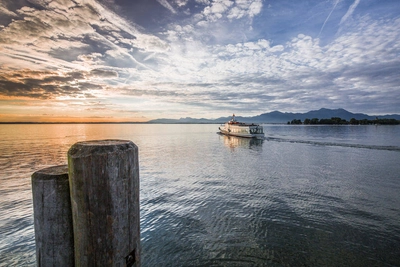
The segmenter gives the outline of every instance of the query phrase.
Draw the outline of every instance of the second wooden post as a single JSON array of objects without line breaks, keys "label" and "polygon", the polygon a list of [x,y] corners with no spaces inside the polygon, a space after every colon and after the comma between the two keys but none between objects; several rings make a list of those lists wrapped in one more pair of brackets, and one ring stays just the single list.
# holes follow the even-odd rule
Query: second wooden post
[{"label": "second wooden post", "polygon": [[74,230],[75,266],[140,266],[140,251],[139,180],[138,147],[130,141],[120,140],[101,140],[93,141],[79,142],[72,146],[68,152],[68,158],[72,213]]}]

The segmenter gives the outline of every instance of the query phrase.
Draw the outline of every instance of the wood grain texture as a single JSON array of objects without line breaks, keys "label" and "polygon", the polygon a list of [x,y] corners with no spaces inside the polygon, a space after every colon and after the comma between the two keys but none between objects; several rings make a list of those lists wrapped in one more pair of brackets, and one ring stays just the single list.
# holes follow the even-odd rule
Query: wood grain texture
[{"label": "wood grain texture", "polygon": [[139,206],[139,168],[138,147],[130,141],[124,140],[100,140],[94,141],[79,142],[72,146],[68,152],[68,159],[75,246],[75,266],[140,266],[140,229]]},{"label": "wood grain texture", "polygon": [[33,198],[34,220],[36,248],[36,254],[37,266],[74,266],[74,252],[73,237],[72,214],[70,198],[70,193],[68,175],[68,165],[61,165],[40,170],[32,174],[32,188]]}]

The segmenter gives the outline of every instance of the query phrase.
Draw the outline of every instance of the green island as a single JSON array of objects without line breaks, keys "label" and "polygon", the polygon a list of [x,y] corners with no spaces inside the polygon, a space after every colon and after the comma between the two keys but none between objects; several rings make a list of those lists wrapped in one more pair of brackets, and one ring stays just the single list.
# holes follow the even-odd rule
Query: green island
[{"label": "green island", "polygon": [[300,124],[307,125],[398,125],[400,124],[400,120],[392,119],[384,119],[386,118],[381,119],[377,118],[372,120],[367,119],[363,119],[359,120],[352,118],[348,121],[339,117],[333,117],[329,119],[322,119],[314,118],[310,119],[306,118],[303,123],[300,119],[293,119],[292,121],[288,121],[287,124],[294,125],[302,125]]}]

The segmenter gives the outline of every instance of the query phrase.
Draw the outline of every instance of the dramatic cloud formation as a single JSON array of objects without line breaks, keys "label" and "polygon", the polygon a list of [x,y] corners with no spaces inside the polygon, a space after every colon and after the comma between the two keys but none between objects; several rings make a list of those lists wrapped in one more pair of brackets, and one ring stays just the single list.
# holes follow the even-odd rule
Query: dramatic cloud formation
[{"label": "dramatic cloud formation", "polygon": [[0,3],[0,121],[75,120],[144,121],[161,117],[220,117],[234,112],[243,115],[254,115],[275,110],[296,112],[322,108],[345,108],[351,111],[372,114],[400,113],[400,12],[400,3],[389,1],[358,0],[352,1],[339,0],[324,2],[319,1],[304,3],[288,1],[234,0],[142,0],[134,1],[112,0],[29,0],[19,1],[5,0]]}]

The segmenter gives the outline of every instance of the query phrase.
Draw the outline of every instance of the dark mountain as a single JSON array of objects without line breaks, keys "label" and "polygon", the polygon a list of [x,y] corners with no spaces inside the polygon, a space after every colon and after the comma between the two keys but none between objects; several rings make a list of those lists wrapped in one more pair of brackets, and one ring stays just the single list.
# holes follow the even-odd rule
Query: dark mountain
[{"label": "dark mountain", "polygon": [[[275,111],[261,114],[256,116],[250,117],[246,117],[236,116],[236,120],[243,122],[266,123],[286,123],[291,120],[296,119],[303,121],[307,118],[310,119],[316,118],[321,119],[329,119],[333,117],[338,117],[345,120],[350,121],[351,118],[356,118],[354,119],[360,120],[364,119],[373,120],[377,118],[382,119],[393,119],[400,120],[400,115],[396,114],[379,116],[371,116],[366,114],[358,113],[352,113],[344,109],[332,109],[320,108],[322,109],[310,111],[306,113],[283,113],[279,111]],[[227,117],[222,117],[213,120],[204,118],[200,119],[186,118],[180,118],[179,120],[173,119],[160,119],[149,121],[149,123],[223,123],[231,119],[231,115]]]},{"label": "dark mountain", "polygon": [[363,119],[375,119],[375,116],[369,116],[365,114],[359,113],[352,113],[344,109],[333,109],[335,110],[322,108],[319,110],[310,111],[306,113],[304,113],[302,118],[303,120],[307,118],[311,119],[314,118],[325,119],[329,119],[333,117],[338,117],[349,121],[352,117],[358,120]]}]

